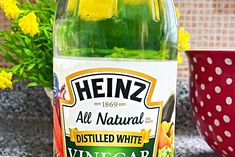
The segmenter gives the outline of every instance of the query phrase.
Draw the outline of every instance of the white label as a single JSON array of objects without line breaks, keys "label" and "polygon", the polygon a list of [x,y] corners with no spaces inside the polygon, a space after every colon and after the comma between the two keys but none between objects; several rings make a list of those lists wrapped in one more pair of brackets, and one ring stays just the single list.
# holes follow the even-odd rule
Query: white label
[{"label": "white label", "polygon": [[[108,147],[123,148],[127,147],[134,148],[139,148],[143,156],[156,157],[159,133],[159,127],[161,120],[163,106],[166,102],[170,95],[176,91],[176,73],[177,62],[170,61],[168,62],[161,62],[142,60],[132,60],[124,61],[104,59],[106,60],[98,59],[94,60],[90,59],[76,59],[54,58],[54,71],[58,79],[59,87],[66,85],[66,91],[65,98],[61,100],[61,117],[65,152],[65,156],[74,154],[80,157],[99,153],[104,154],[103,148]],[[91,152],[78,148],[82,147],[93,147],[95,146],[100,147],[100,152]],[[132,153],[123,151],[118,153],[123,153],[127,156],[134,156]],[[113,151],[104,153],[111,154],[110,157],[115,155]],[[149,150],[140,148],[149,145]],[[142,156],[137,154],[133,151],[136,156]],[[151,140],[153,140],[151,145]]]}]

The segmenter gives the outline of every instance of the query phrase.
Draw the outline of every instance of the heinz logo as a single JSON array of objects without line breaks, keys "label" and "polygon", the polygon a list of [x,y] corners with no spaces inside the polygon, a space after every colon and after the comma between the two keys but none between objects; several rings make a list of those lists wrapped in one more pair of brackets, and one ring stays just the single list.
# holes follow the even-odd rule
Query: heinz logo
[{"label": "heinz logo", "polygon": [[[107,97],[110,98],[118,98],[129,99],[134,101],[141,102],[143,99],[141,95],[146,88],[145,84],[139,81],[135,81],[131,80],[128,76],[126,76],[122,78],[118,75],[114,75],[114,77],[109,77],[113,75],[111,74],[105,74],[101,75],[92,75],[90,76],[91,78],[88,77],[87,79],[79,81],[75,83],[77,93],[78,93],[80,101],[83,101],[84,99],[101,98]],[[107,75],[107,78],[101,78],[106,75]],[[92,76],[96,77],[98,78],[92,78]]]},{"label": "heinz logo", "polygon": [[123,99],[127,99],[132,101],[139,102],[147,104],[147,106],[151,107],[161,105],[163,101],[156,102],[152,102],[151,100],[156,84],[157,80],[154,78],[148,75],[134,71],[124,69],[110,68],[98,68],[96,69],[90,69],[78,72],[68,76],[66,79],[66,81],[68,88],[70,99],[69,101],[65,100],[61,100],[63,104],[73,105],[77,102],[92,99],[104,98]]}]

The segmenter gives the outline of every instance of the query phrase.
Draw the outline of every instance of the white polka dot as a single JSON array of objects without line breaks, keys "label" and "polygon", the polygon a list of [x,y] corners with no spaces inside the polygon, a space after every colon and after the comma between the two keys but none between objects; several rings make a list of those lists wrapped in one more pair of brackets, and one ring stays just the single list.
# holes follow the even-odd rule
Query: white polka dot
[{"label": "white polka dot", "polygon": [[228,155],[228,153],[227,152],[223,150],[222,152],[224,155]]},{"label": "white polka dot", "polygon": [[215,140],[214,145],[216,145],[217,147],[218,144]]},{"label": "white polka dot", "polygon": [[227,131],[224,132],[224,133],[226,137],[231,138],[232,134],[231,136],[231,132]]},{"label": "white polka dot", "polygon": [[217,111],[220,112],[222,111],[222,107],[219,105],[217,105],[216,108]]},{"label": "white polka dot", "polygon": [[232,103],[232,98],[231,97],[227,97],[226,99],[226,103],[227,105],[231,105]]},{"label": "white polka dot", "polygon": [[194,98],[192,98],[192,103],[194,103]]},{"label": "white polka dot", "polygon": [[195,112],[193,110],[193,115],[195,118]]},{"label": "white polka dot", "polygon": [[212,82],[213,81],[213,77],[208,77],[208,81]]},{"label": "white polka dot", "polygon": [[230,117],[226,115],[225,116],[224,114],[223,119],[225,123],[230,123]]},{"label": "white polka dot", "polygon": [[228,153],[227,152],[223,150],[222,152],[223,154],[228,155]]},{"label": "white polka dot", "polygon": [[193,57],[194,64],[195,63],[197,63],[197,61],[196,57]]},{"label": "white polka dot", "polygon": [[215,119],[214,122],[215,126],[220,126],[220,123],[218,119]]},{"label": "white polka dot", "polygon": [[227,85],[231,85],[233,81],[231,78],[227,78],[226,81]]},{"label": "white polka dot", "polygon": [[211,99],[211,97],[208,93],[207,95],[207,99]]},{"label": "white polka dot", "polygon": [[195,86],[194,85],[193,80],[191,83],[191,87]]},{"label": "white polka dot", "polygon": [[212,144],[211,147],[213,150],[217,150],[216,149]]},{"label": "white polka dot", "polygon": [[196,89],[195,93],[195,97],[198,97],[198,91]]},{"label": "white polka dot", "polygon": [[213,132],[213,128],[210,124],[208,127],[211,132]]},{"label": "white polka dot", "polygon": [[219,142],[223,142],[223,140],[221,136],[217,135],[217,139]]},{"label": "white polka dot", "polygon": [[207,61],[210,65],[211,64],[213,63],[211,58],[209,57],[208,56]]},{"label": "white polka dot", "polygon": [[191,66],[191,70],[193,73],[194,69],[193,65],[191,65]]},{"label": "white polka dot", "polygon": [[202,107],[204,106],[204,102],[202,101],[200,101],[201,108]]},{"label": "white polka dot", "polygon": [[[200,130],[199,125],[196,125],[196,129],[199,130]],[[199,133],[201,135],[202,135],[200,131]]]},{"label": "white polka dot", "polygon": [[221,91],[221,88],[218,86],[215,87],[215,92],[218,93],[222,92]]},{"label": "white polka dot", "polygon": [[209,112],[206,114],[210,117],[212,117],[212,113],[210,112]]},{"label": "white polka dot", "polygon": [[201,118],[204,122],[205,121],[205,117],[203,116],[201,116]]},{"label": "white polka dot", "polygon": [[197,122],[198,126],[201,126],[200,122],[198,120]]},{"label": "white polka dot", "polygon": [[200,86],[202,90],[205,90],[205,84],[201,84],[201,86]]},{"label": "white polka dot", "polygon": [[195,105],[194,109],[196,113],[198,113],[198,109]]},{"label": "white polka dot", "polygon": [[217,75],[221,75],[222,73],[222,69],[220,67],[216,67],[215,70],[215,71]]},{"label": "white polka dot", "polygon": [[206,131],[205,130],[205,135],[208,136],[209,136],[208,132]]},{"label": "white polka dot", "polygon": [[225,64],[230,65],[232,65],[233,64],[231,59],[230,58],[226,58],[225,60]]},{"label": "white polka dot", "polygon": [[228,149],[231,153],[232,152],[234,151],[233,147],[229,146]]},{"label": "white polka dot", "polygon": [[195,74],[195,78],[197,81],[198,77],[198,74]]},{"label": "white polka dot", "polygon": [[203,67],[201,67],[201,71],[204,72],[205,72],[205,68]]}]

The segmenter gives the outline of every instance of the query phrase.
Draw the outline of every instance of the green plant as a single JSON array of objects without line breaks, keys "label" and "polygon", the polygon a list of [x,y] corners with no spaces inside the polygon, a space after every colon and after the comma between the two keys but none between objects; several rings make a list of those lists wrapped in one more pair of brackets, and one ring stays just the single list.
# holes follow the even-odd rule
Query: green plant
[{"label": "green plant", "polygon": [[13,73],[15,83],[24,79],[30,80],[28,86],[34,86],[39,85],[45,87],[52,87],[53,79],[52,73],[53,71],[53,37],[52,33],[53,29],[55,7],[57,2],[53,0],[38,0],[34,3],[32,3],[27,0],[21,3],[19,3],[14,0],[2,0],[0,3],[1,9],[3,9],[6,15],[10,20],[10,26],[8,30],[0,30],[0,51],[5,59],[13,64],[13,67],[9,71]]},{"label": "green plant", "polygon": [[[52,88],[53,84],[53,78],[52,74],[53,70],[53,34],[52,36],[53,29],[54,17],[56,5],[56,0],[37,0],[33,3],[28,0],[24,0],[21,4],[16,0],[0,0],[0,8],[3,10],[10,21],[10,27],[6,30],[0,30],[0,52],[6,60],[13,64],[12,69],[4,69],[0,68],[0,80],[2,80],[0,86],[3,89],[13,87],[11,82],[12,78],[8,76],[14,76],[14,82],[18,82],[25,79],[29,80],[28,86],[35,86],[37,85]],[[143,58],[143,52],[138,52],[138,53],[121,48],[113,47],[115,48],[105,52],[101,50],[98,57],[109,57],[114,58],[118,57],[133,58]],[[179,41],[178,50],[183,51],[190,48],[190,34],[182,28],[179,29]],[[82,49],[75,52],[69,50],[63,51],[63,55],[82,56],[93,56],[92,50]],[[151,51],[145,51],[144,56],[145,59],[151,58],[160,59],[169,57],[167,53],[154,53]],[[60,30],[62,35],[69,35],[69,29]],[[68,8],[73,9],[75,0],[70,0]],[[182,62],[182,58],[179,52],[178,58],[179,62]],[[113,42],[109,42],[110,46],[120,40],[116,40]],[[81,41],[84,45],[88,44],[85,39]],[[75,27],[75,23],[72,19],[71,27]],[[151,43],[156,47],[158,42]],[[68,45],[73,43],[69,41],[64,41],[69,43]],[[179,12],[177,8],[177,14],[179,18]],[[117,23],[114,28],[119,27]],[[121,22],[114,19],[114,22]],[[165,43],[162,48],[164,50]],[[94,28],[94,25],[89,26]],[[129,45],[133,46],[135,43]],[[62,36],[61,39],[65,39]],[[96,51],[99,51],[97,48]]]}]

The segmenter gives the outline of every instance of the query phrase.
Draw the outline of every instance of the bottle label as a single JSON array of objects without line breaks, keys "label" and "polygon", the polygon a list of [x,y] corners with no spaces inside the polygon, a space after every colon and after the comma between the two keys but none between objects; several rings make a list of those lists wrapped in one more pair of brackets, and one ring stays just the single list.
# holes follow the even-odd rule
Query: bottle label
[{"label": "bottle label", "polygon": [[[173,142],[169,134],[174,127],[170,127],[161,134],[161,128],[163,108],[170,95],[176,92],[176,84],[177,62],[173,61],[166,61],[160,62],[144,60],[131,60],[89,59],[76,59],[54,58],[54,75],[56,82],[54,89],[55,96],[58,98],[57,110],[54,110],[57,114],[61,128],[62,143],[63,153],[65,157],[156,157],[159,151],[160,136],[166,136],[171,144],[165,142],[165,145],[173,150]],[[174,114],[170,121],[174,122]],[[55,128],[55,139],[57,134]],[[54,118],[54,126],[55,124],[55,116]]]}]

